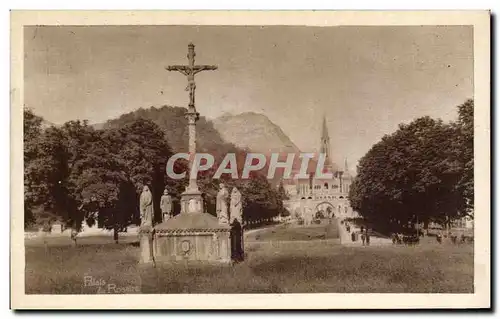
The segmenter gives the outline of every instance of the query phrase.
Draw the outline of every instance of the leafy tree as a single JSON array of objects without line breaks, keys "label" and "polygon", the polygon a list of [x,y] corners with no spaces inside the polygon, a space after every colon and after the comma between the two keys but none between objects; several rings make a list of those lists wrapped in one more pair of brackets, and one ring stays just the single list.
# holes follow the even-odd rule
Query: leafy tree
[{"label": "leafy tree", "polygon": [[128,210],[124,209],[124,201],[126,197],[124,193],[127,180],[125,175],[123,163],[120,160],[116,152],[111,151],[116,147],[113,132],[105,131],[95,131],[92,137],[92,143],[85,155],[78,161],[78,174],[74,175],[75,192],[81,203],[81,214],[76,222],[78,226],[84,216],[88,217],[90,213],[98,211],[100,224],[106,228],[110,229],[114,229],[116,241],[119,230],[128,225],[131,216],[127,215]]},{"label": "leafy tree", "polygon": [[29,139],[25,145],[25,151],[29,156],[26,162],[25,174],[26,186],[25,201],[31,207],[35,207],[35,219],[42,224],[49,224],[56,220],[63,221],[77,229],[88,212],[104,211],[114,206],[120,186],[120,182],[123,178],[118,161],[109,151],[109,147],[114,144],[109,142],[105,143],[101,132],[97,132],[85,122],[71,121],[59,127],[52,126],[44,131],[34,130],[39,136],[36,140],[36,145],[32,146]]},{"label": "leafy tree", "polygon": [[[161,214],[159,204],[163,190],[166,184],[165,179],[165,170],[168,159],[172,154],[171,149],[165,138],[164,132],[152,121],[140,118],[135,121],[120,128],[115,136],[117,139],[114,144],[116,148],[117,154],[124,168],[127,184],[125,187],[131,205],[127,205],[129,214],[134,215],[134,220],[138,221],[139,215],[138,207],[139,203],[139,196],[144,185],[148,185],[153,195],[155,212],[155,219],[160,220]],[[132,190],[135,190],[135,195],[132,194]]]},{"label": "leafy tree", "polygon": [[474,136],[474,116],[474,101],[470,99],[458,107],[458,111],[459,117],[456,125],[458,132],[455,147],[461,171],[461,178],[457,186],[466,200],[464,208],[467,214],[473,217],[472,211],[474,207]]},{"label": "leafy tree", "polygon": [[67,150],[64,143],[64,134],[62,130],[54,127],[45,130],[37,140],[37,145],[32,152],[37,156],[25,162],[25,201],[33,211],[33,218],[39,224],[49,224],[55,220],[68,218],[68,208],[71,204],[68,196],[69,192],[67,185],[68,172],[67,167],[68,157]]},{"label": "leafy tree", "polygon": [[23,127],[24,157],[24,176],[25,198],[24,208],[25,216],[25,227],[35,222],[33,210],[35,208],[36,196],[32,187],[34,182],[30,173],[33,166],[32,162],[37,158],[38,152],[38,146],[39,140],[42,130],[42,124],[43,120],[41,117],[37,116],[29,109],[24,109]]},{"label": "leafy tree", "polygon": [[267,220],[279,214],[277,192],[273,189],[264,175],[256,172],[252,172],[249,179],[242,182],[240,186],[240,190],[242,194],[243,206],[243,217],[245,221],[256,221]]},{"label": "leafy tree", "polygon": [[[25,175],[26,187],[25,200],[29,207],[34,207],[34,218],[38,223],[49,224],[56,220],[72,224],[81,219],[81,211],[77,208],[83,204],[83,199],[81,195],[79,182],[82,172],[80,163],[88,154],[89,148],[95,140],[94,136],[95,132],[86,122],[70,121],[59,127],[52,126],[43,131],[37,130],[39,137],[28,142],[24,145],[28,155],[25,164]],[[36,141],[36,145],[31,145],[33,140]]]},{"label": "leafy tree", "polygon": [[23,129],[24,155],[24,159],[25,163],[35,158],[37,150],[36,149],[37,141],[42,131],[42,126],[43,118],[40,117],[34,114],[32,110],[26,108],[23,113],[24,116],[23,121]]},{"label": "leafy tree", "polygon": [[217,166],[214,165],[213,167],[206,171],[199,172],[197,179],[197,183],[200,190],[204,195],[204,199],[205,211],[215,216],[217,215],[216,210],[216,198],[219,188],[220,180],[212,178],[216,172]]},{"label": "leafy tree", "polygon": [[66,166],[62,169],[66,172],[61,182],[67,190],[66,199],[66,215],[63,216],[63,220],[74,227],[78,228],[81,223],[85,211],[81,209],[89,205],[85,205],[89,199],[83,191],[84,189],[82,183],[89,174],[88,170],[90,166],[97,168],[100,163],[94,163],[88,158],[96,158],[93,153],[96,143],[99,143],[100,137],[98,133],[89,125],[87,121],[70,121],[63,124],[60,129],[62,133],[62,142],[64,146],[64,151],[60,156],[66,159]]},{"label": "leafy tree", "polygon": [[372,222],[381,226],[389,224],[405,226],[409,223],[436,221],[447,222],[455,218],[460,217],[464,200],[462,195],[456,186],[461,176],[455,159],[454,142],[457,133],[453,125],[445,124],[439,120],[424,117],[418,119],[407,125],[401,124],[398,130],[393,134],[384,136],[380,142],[374,145],[366,155],[359,162],[358,173],[351,188],[349,196],[351,206],[363,216]]},{"label": "leafy tree", "polygon": [[283,216],[287,216],[290,214],[289,213],[285,208],[283,204],[283,201],[289,199],[283,185],[283,181],[281,180],[278,186],[277,195],[276,193],[277,199],[277,203],[278,207],[279,215]]}]

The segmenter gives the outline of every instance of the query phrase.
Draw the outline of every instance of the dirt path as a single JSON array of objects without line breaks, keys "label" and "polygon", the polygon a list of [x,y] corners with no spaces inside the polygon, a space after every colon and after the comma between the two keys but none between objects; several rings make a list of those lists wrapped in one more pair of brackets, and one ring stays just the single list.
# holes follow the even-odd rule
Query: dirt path
[{"label": "dirt path", "polygon": [[[362,240],[358,235],[358,240],[354,242],[352,241],[351,234],[346,230],[345,225],[341,225],[339,220],[338,225],[339,229],[340,241],[342,245],[351,246],[362,246]],[[370,246],[377,246],[392,245],[392,240],[387,238],[383,238],[371,235],[370,238]],[[351,232],[360,232],[361,230],[355,226],[356,225],[351,224]]]},{"label": "dirt path", "polygon": [[284,225],[286,224],[273,224],[275,225],[270,225],[259,228],[251,229],[244,232],[244,236],[247,237],[252,234],[265,230],[269,230],[270,229],[279,227]]}]

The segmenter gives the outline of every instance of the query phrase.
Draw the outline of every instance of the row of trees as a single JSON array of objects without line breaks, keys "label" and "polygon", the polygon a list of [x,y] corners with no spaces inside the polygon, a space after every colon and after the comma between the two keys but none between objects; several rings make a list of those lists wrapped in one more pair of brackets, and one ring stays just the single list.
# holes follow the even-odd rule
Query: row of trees
[{"label": "row of trees", "polygon": [[357,175],[351,187],[349,195],[351,206],[363,217],[381,228],[389,227],[393,229],[418,222],[427,225],[430,221],[446,225],[456,219],[466,216],[472,217],[474,204],[473,157],[473,100],[468,100],[458,107],[458,121],[448,123],[428,117],[419,118],[408,124],[401,124],[398,130],[392,134],[384,136],[381,141],[374,145],[359,162]]},{"label": "row of trees", "polygon": [[[139,197],[143,185],[149,185],[153,193],[155,204],[155,218],[160,219],[159,202],[165,186],[174,197],[178,200],[188,181],[169,179],[165,172],[166,164],[173,151],[167,140],[165,130],[151,120],[137,117],[123,125],[95,129],[85,121],[70,121],[61,126],[43,127],[43,119],[29,110],[24,111],[24,161],[25,195],[25,226],[34,225],[49,225],[57,220],[77,229],[86,216],[98,210],[101,224],[107,228],[118,230],[130,224],[137,224],[139,220]],[[226,185],[238,187],[242,193],[244,204],[244,219],[247,221],[268,219],[283,212],[282,194],[257,172],[248,180],[243,181],[226,179]],[[213,172],[207,171],[199,174],[199,186],[205,194],[206,210],[215,215],[215,199],[220,181],[211,179]],[[177,161],[175,169],[179,173],[187,168],[187,162]],[[178,202],[174,200],[174,214],[178,213],[180,208]]]}]

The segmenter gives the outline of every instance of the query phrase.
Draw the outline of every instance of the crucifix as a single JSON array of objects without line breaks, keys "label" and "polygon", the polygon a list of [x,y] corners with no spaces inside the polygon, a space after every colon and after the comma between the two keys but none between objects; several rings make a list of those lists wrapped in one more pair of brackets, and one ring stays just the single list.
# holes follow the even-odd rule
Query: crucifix
[{"label": "crucifix", "polygon": [[[187,77],[188,83],[185,91],[189,91],[189,103],[188,112],[185,114],[188,120],[189,134],[189,151],[190,155],[189,164],[189,173],[191,172],[195,151],[196,153],[196,122],[199,118],[199,114],[196,110],[195,105],[195,94],[196,86],[194,76],[201,71],[210,70],[216,70],[218,66],[210,65],[195,65],[195,52],[193,43],[189,43],[187,56],[188,60],[188,65],[175,65],[167,66],[165,70],[172,71],[178,71]],[[203,210],[203,203],[202,198],[197,186],[196,177],[195,175],[192,179],[190,173],[189,184],[181,199],[181,211],[195,212],[199,212]]]},{"label": "crucifix", "polygon": [[187,56],[188,60],[188,65],[172,65],[165,68],[169,71],[177,71],[181,73],[187,77],[188,84],[185,91],[189,91],[189,111],[195,111],[195,94],[196,86],[194,76],[198,73],[202,71],[209,70],[217,70],[217,66],[211,65],[195,65],[195,53],[194,46],[191,42],[188,46],[188,52]]}]

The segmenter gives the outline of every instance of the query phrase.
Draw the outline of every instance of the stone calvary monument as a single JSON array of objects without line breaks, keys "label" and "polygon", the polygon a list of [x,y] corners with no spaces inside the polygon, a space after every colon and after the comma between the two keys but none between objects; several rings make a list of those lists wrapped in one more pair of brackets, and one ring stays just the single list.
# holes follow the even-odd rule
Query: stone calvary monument
[{"label": "stone calvary monument", "polygon": [[[231,244],[230,235],[231,229],[229,221],[227,198],[229,194],[223,185],[217,197],[217,217],[205,212],[202,194],[198,188],[196,176],[190,176],[187,188],[181,195],[181,213],[171,218],[167,212],[171,209],[166,205],[167,198],[163,199],[161,205],[163,214],[170,217],[164,218],[163,222],[153,227],[149,222],[142,222],[140,233],[141,256],[140,263],[160,262],[191,261],[226,263],[231,262]],[[216,70],[218,66],[204,65],[195,65],[195,53],[194,46],[191,42],[188,46],[188,65],[175,65],[166,67],[167,71],[178,71],[187,77],[188,85],[186,89],[189,93],[189,103],[186,115],[188,120],[189,136],[189,153],[194,156],[196,150],[196,123],[199,118],[199,114],[195,107],[195,93],[196,85],[194,79],[195,74],[207,70]],[[193,156],[190,157],[188,173],[190,172],[193,164]],[[141,197],[141,210],[142,208],[142,195]]]}]

